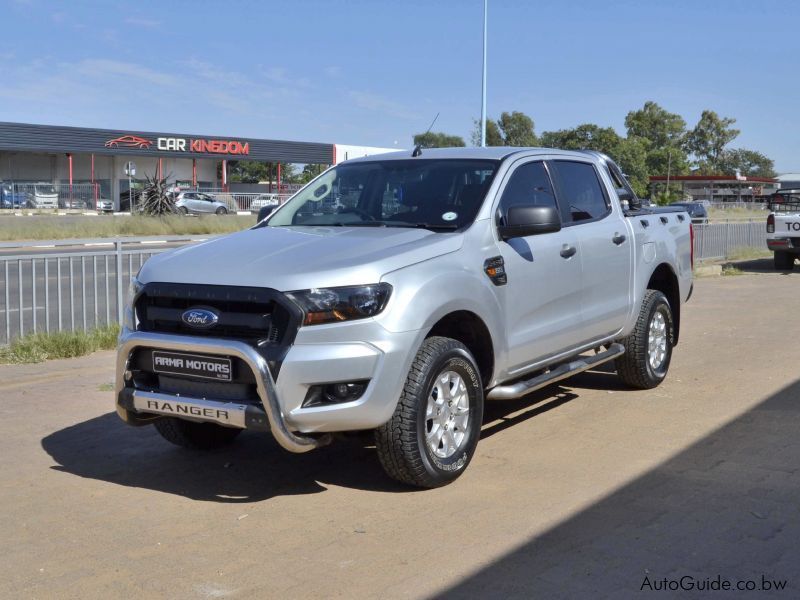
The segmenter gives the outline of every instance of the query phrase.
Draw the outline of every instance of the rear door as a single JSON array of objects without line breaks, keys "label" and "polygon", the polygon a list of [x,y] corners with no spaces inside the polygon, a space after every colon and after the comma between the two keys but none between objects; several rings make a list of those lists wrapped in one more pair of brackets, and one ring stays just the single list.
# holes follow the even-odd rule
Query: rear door
[{"label": "rear door", "polygon": [[549,163],[556,187],[566,229],[572,232],[577,238],[582,259],[582,288],[580,293],[584,341],[589,342],[618,332],[624,325],[632,300],[632,273],[633,243],[625,218],[621,213],[619,206],[611,201],[609,188],[605,181],[612,185],[608,171],[601,174],[593,161],[569,160],[555,160]]},{"label": "rear door", "polygon": [[[521,373],[531,363],[575,346],[582,340],[580,307],[581,299],[581,258],[578,252],[578,238],[575,228],[567,228],[560,231],[498,241],[499,251],[504,261],[508,284],[501,288],[504,296],[506,319],[506,336],[509,348],[508,374]],[[552,183],[545,163],[540,160],[523,160],[515,165],[505,179],[495,217],[497,224],[503,223],[508,207],[518,205],[557,206]]]}]

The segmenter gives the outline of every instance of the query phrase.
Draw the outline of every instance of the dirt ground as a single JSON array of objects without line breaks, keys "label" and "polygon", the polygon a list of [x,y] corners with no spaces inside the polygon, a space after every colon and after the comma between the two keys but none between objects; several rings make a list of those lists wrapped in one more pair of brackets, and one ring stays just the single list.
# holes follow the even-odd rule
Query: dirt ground
[{"label": "dirt ground", "polygon": [[[106,352],[79,359],[0,369],[0,598],[323,598],[518,597],[522,598],[629,597],[681,578],[739,581],[788,580],[787,590],[770,596],[800,597],[800,370],[797,365],[799,274],[755,273],[699,280],[684,313],[682,333],[667,381],[654,391],[636,392],[624,389],[610,372],[587,373],[517,401],[489,405],[477,454],[465,476],[446,488],[417,492],[393,483],[384,476],[368,439],[350,439],[309,455],[289,455],[265,435],[245,434],[229,449],[199,455],[168,445],[150,428],[126,428],[112,411],[113,353]],[[706,595],[684,591],[684,598]]]}]

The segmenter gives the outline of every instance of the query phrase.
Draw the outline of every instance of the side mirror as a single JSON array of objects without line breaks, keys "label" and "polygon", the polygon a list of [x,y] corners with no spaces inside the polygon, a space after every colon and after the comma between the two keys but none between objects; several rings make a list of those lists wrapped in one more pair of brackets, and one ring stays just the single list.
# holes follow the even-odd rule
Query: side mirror
[{"label": "side mirror", "polygon": [[559,212],[553,207],[543,206],[512,206],[508,208],[504,225],[498,226],[498,232],[502,240],[559,231],[561,228],[561,220]]},{"label": "side mirror", "polygon": [[616,188],[616,192],[620,202],[626,202],[630,203],[634,200],[633,195],[627,189],[623,188]]},{"label": "side mirror", "polygon": [[641,200],[639,199],[627,189],[623,188],[618,188],[615,190],[624,210],[626,208],[633,210],[637,210],[642,208]]},{"label": "side mirror", "polygon": [[261,222],[262,220],[266,218],[273,212],[276,207],[272,206],[264,206],[259,209],[257,217],[257,222]]}]

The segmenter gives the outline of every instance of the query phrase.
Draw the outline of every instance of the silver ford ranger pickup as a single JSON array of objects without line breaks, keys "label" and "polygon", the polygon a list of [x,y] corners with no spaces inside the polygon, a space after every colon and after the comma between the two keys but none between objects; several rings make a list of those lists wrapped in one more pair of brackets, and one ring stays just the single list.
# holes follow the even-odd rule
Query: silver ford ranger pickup
[{"label": "silver ford ranger pickup", "polygon": [[206,449],[228,444],[245,429],[270,434],[289,452],[306,452],[329,443],[332,433],[372,429],[379,459],[389,476],[411,485],[433,488],[455,480],[468,466],[480,437],[484,402],[514,399],[561,379],[612,360],[620,379],[634,388],[654,388],[665,378],[680,330],[682,304],[692,295],[692,228],[686,212],[642,208],[617,165],[602,153],[499,147],[495,148],[424,149],[347,161],[325,171],[252,229],[157,255],[147,261],[132,282],[118,349],[115,408],[128,425],[153,425],[166,440],[183,447]]}]

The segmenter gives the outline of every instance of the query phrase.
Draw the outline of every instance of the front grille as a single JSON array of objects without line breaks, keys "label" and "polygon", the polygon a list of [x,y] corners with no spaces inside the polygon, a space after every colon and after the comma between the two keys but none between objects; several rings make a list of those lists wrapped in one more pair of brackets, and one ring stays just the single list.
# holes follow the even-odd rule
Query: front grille
[{"label": "front grille", "polygon": [[[272,345],[287,345],[292,342],[302,315],[280,292],[266,288],[159,283],[150,283],[145,285],[136,302],[136,310],[140,330],[156,332],[240,340],[261,348]],[[219,316],[216,325],[205,328],[191,326],[183,321],[182,316],[187,310],[192,309],[210,309]]]}]

